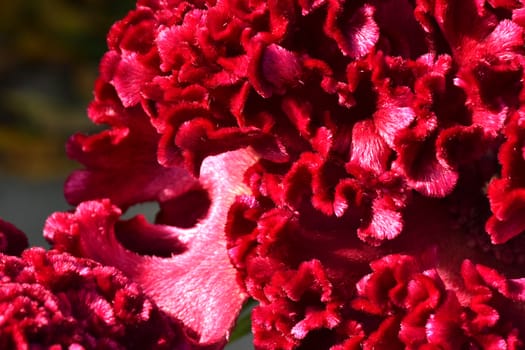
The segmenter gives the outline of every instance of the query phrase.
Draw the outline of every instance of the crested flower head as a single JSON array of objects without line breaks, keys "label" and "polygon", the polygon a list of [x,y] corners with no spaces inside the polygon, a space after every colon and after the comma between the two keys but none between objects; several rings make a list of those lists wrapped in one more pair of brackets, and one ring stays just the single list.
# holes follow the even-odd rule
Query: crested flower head
[{"label": "crested flower head", "polygon": [[20,257],[0,254],[0,307],[2,314],[0,325],[0,348],[5,349],[20,349],[37,348],[58,349],[68,346],[72,349],[187,349],[191,343],[182,331],[182,327],[174,319],[162,312],[140,287],[114,268],[101,265],[91,260],[79,258],[52,250],[47,252],[41,248],[32,248],[22,252]]},{"label": "crested flower head", "polygon": [[[141,286],[163,311],[177,319],[199,344],[222,345],[242,303],[248,295],[259,302],[252,315],[255,346],[261,349],[341,349],[410,348],[438,349],[481,348],[518,349],[525,344],[525,279],[524,218],[525,210],[523,77],[525,8],[522,1],[472,0],[386,0],[244,1],[236,0],[182,1],[138,0],[137,8],[112,27],[88,116],[108,128],[95,135],[73,135],[67,153],[86,167],[71,174],[65,189],[67,200],[77,207],[74,213],[56,213],[47,221],[45,235],[57,248],[119,268]],[[160,209],[153,223],[140,216],[125,220],[121,215],[132,205],[152,200]]]}]

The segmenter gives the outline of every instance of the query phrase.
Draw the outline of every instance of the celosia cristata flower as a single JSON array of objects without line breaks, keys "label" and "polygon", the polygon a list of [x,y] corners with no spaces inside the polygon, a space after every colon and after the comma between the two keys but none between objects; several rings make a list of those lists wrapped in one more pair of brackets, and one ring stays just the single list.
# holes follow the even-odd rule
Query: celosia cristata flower
[{"label": "celosia cristata flower", "polygon": [[[68,146],[69,155],[87,167],[72,174],[65,187],[66,198],[77,207],[75,213],[57,213],[49,219],[44,234],[56,247],[118,267],[140,284],[164,311],[180,320],[202,344],[222,344],[247,293],[259,302],[252,315],[255,346],[262,349],[464,349],[515,349],[525,346],[525,246],[525,181],[523,83],[525,6],[520,0],[360,0],[184,1],[138,0],[137,8],[113,26],[108,36],[109,51],[103,58],[89,117],[96,123],[108,125],[108,129],[94,136],[74,135]],[[118,219],[129,206],[146,201],[158,202],[160,209],[154,224],[142,218]]]},{"label": "celosia cristata flower", "polygon": [[19,255],[22,251],[28,247],[28,242],[27,238],[23,232],[10,223],[0,219],[0,253],[11,255]]},{"label": "celosia cristata flower", "polygon": [[[146,296],[137,283],[133,282],[116,269],[112,267],[103,266],[91,260],[74,257],[68,254],[55,251],[46,251],[41,248],[31,248],[22,252],[20,257],[0,254],[0,348],[6,349],[96,349],[188,349],[194,343],[183,332],[182,326],[174,319],[159,310],[150,298]],[[7,243],[15,244],[18,239],[10,240]]]},{"label": "celosia cristata flower", "polygon": [[[186,333],[194,337],[195,343],[212,347],[222,347],[246,297],[237,280],[235,272],[228,259],[224,229],[228,210],[237,195],[248,192],[246,186],[242,185],[242,170],[255,161],[255,157],[244,152],[231,152],[227,154],[207,158],[202,164],[200,188],[196,183],[178,199],[177,184],[177,178],[166,178],[167,183],[174,188],[161,194],[166,201],[163,205],[156,224],[149,223],[142,215],[128,220],[119,220],[122,211],[107,199],[81,202],[74,213],[56,213],[48,218],[44,231],[45,237],[52,241],[56,249],[68,251],[78,256],[89,257],[106,265],[116,266],[134,281],[138,282],[146,292],[164,312],[183,322]],[[203,207],[207,209],[206,216],[193,227],[180,228]],[[144,188],[128,188],[139,191]],[[204,189],[208,190],[206,197],[203,193]],[[189,215],[183,212],[190,209]]]}]

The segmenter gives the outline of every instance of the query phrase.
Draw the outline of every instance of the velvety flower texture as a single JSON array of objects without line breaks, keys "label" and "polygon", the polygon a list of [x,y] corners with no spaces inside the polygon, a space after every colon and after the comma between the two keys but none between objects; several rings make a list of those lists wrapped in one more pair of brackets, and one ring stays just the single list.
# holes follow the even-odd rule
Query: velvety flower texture
[{"label": "velvety flower texture", "polygon": [[74,257],[68,254],[55,251],[46,252],[43,248],[32,248],[24,251],[20,257],[0,254],[0,344],[1,349],[58,349],[113,349],[178,349],[189,348],[188,343],[177,323],[158,309],[152,301],[145,295],[137,284],[131,281],[115,268],[103,266],[93,261]]},{"label": "velvety flower texture", "polygon": [[[108,36],[109,51],[102,60],[89,117],[108,128],[93,136],[75,135],[68,144],[68,154],[86,167],[73,173],[64,187],[68,201],[77,207],[75,212],[54,214],[47,222],[45,234],[55,247],[117,267],[141,286],[163,311],[179,320],[199,344],[222,345],[246,296],[258,300],[252,319],[255,347],[261,349],[517,349],[525,346],[525,215],[525,118],[523,85],[525,5],[521,0],[270,0],[194,0],[139,0],[136,9],[114,25]],[[150,200],[160,205],[154,224],[139,216],[129,219],[120,217],[130,206]]]},{"label": "velvety flower texture", "polygon": [[22,251],[28,247],[28,242],[27,238],[23,232],[10,223],[0,219],[0,253],[11,255],[18,255],[22,253]]},{"label": "velvety flower texture", "polygon": [[[178,198],[168,197],[161,210],[156,224],[150,223],[141,215],[128,220],[119,220],[122,211],[108,199],[86,201],[79,204],[74,213],[56,213],[48,218],[44,231],[45,237],[52,241],[56,249],[70,252],[77,256],[89,257],[104,264],[117,267],[133,280],[139,284],[164,312],[183,323],[185,333],[197,344],[211,349],[222,348],[246,297],[237,280],[235,272],[228,259],[224,231],[228,209],[237,195],[248,191],[241,183],[243,164],[252,164],[255,158],[245,152],[231,152],[220,156],[207,158],[203,163],[200,180],[201,188],[192,187]],[[205,217],[194,226],[186,228],[188,219],[203,207],[207,209]],[[179,181],[176,177],[165,180],[170,182]],[[234,168],[226,169],[229,164],[237,164]],[[177,192],[164,194],[168,196],[176,196]],[[138,192],[144,188],[135,188]]]}]

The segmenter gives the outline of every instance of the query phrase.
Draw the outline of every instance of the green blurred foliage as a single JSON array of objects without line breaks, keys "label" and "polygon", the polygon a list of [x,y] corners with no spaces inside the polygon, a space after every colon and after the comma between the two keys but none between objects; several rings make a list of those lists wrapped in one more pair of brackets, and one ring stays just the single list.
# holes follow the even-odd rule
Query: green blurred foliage
[{"label": "green blurred foliage", "polygon": [[253,299],[249,299],[243,307],[236,322],[236,325],[230,336],[229,340],[231,343],[251,333],[251,314],[253,309],[258,303]]},{"label": "green blurred foliage", "polygon": [[0,14],[0,172],[28,178],[40,178],[62,176],[76,165],[66,159],[64,148],[65,141],[73,132],[94,130],[85,113],[97,73],[98,62],[106,49],[106,35],[111,25],[134,7],[135,0],[26,0],[22,1],[7,1],[2,4]]}]

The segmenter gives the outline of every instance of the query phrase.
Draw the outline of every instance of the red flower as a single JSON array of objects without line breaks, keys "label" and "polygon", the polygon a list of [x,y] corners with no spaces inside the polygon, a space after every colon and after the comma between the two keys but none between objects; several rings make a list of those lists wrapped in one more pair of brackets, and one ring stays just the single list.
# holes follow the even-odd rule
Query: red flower
[{"label": "red flower", "polygon": [[76,258],[68,254],[55,251],[46,252],[41,248],[32,248],[23,252],[21,258],[0,254],[0,307],[2,314],[0,325],[0,348],[5,349],[45,348],[60,349],[66,346],[77,349],[97,348],[112,349],[170,349],[187,348],[189,342],[181,331],[180,325],[158,309],[152,301],[142,291],[138,285],[127,278],[119,271],[86,259]]},{"label": "red flower", "polygon": [[[246,297],[236,279],[235,271],[228,260],[224,230],[228,210],[237,195],[245,194],[248,190],[242,183],[243,170],[255,161],[255,157],[243,150],[207,158],[202,164],[200,182],[201,188],[195,188],[178,198],[172,198],[178,189],[163,195],[157,224],[151,224],[141,215],[128,220],[119,220],[122,211],[107,199],[81,202],[74,213],[56,213],[49,217],[44,228],[44,235],[57,249],[96,260],[106,265],[117,267],[134,281],[139,283],[160,308],[169,315],[183,322],[187,333],[192,335],[197,343],[218,346],[223,344]],[[199,206],[207,209],[203,218],[192,227],[183,227],[195,212],[200,210]],[[190,217],[177,217],[185,214],[182,206],[190,205]],[[141,192],[144,188],[129,188],[129,191]],[[177,177],[170,180],[177,181]]]},{"label": "red flower", "polygon": [[[525,189],[523,141],[523,5],[521,1],[429,0],[204,1],[170,1],[138,0],[137,9],[115,25],[108,36],[109,51],[104,57],[89,114],[93,122],[108,125],[108,129],[94,136],[74,135],[68,146],[69,155],[85,165],[85,169],[73,173],[66,184],[66,198],[77,207],[75,213],[57,213],[48,220],[45,234],[55,247],[117,267],[144,287],[162,310],[182,321],[201,343],[222,345],[246,294],[260,301],[252,316],[255,346],[262,349],[445,348],[519,348],[524,342],[523,294]],[[140,216],[126,221],[118,217],[132,205],[155,200],[161,209],[154,224]]]},{"label": "red flower", "polygon": [[486,228],[490,235],[492,243],[498,244],[505,243],[522,233],[525,229],[525,224],[522,217],[525,207],[525,179],[523,172],[525,168],[525,158],[523,152],[523,148],[525,145],[525,132],[523,115],[523,111],[517,111],[510,119],[504,131],[506,140],[499,150],[499,160],[502,167],[501,172],[501,178],[492,180],[489,185],[488,192],[491,208],[493,214],[487,222]]},{"label": "red flower", "polygon": [[11,255],[20,255],[24,249],[28,248],[28,242],[27,238],[23,232],[10,223],[0,219],[0,253]]}]

